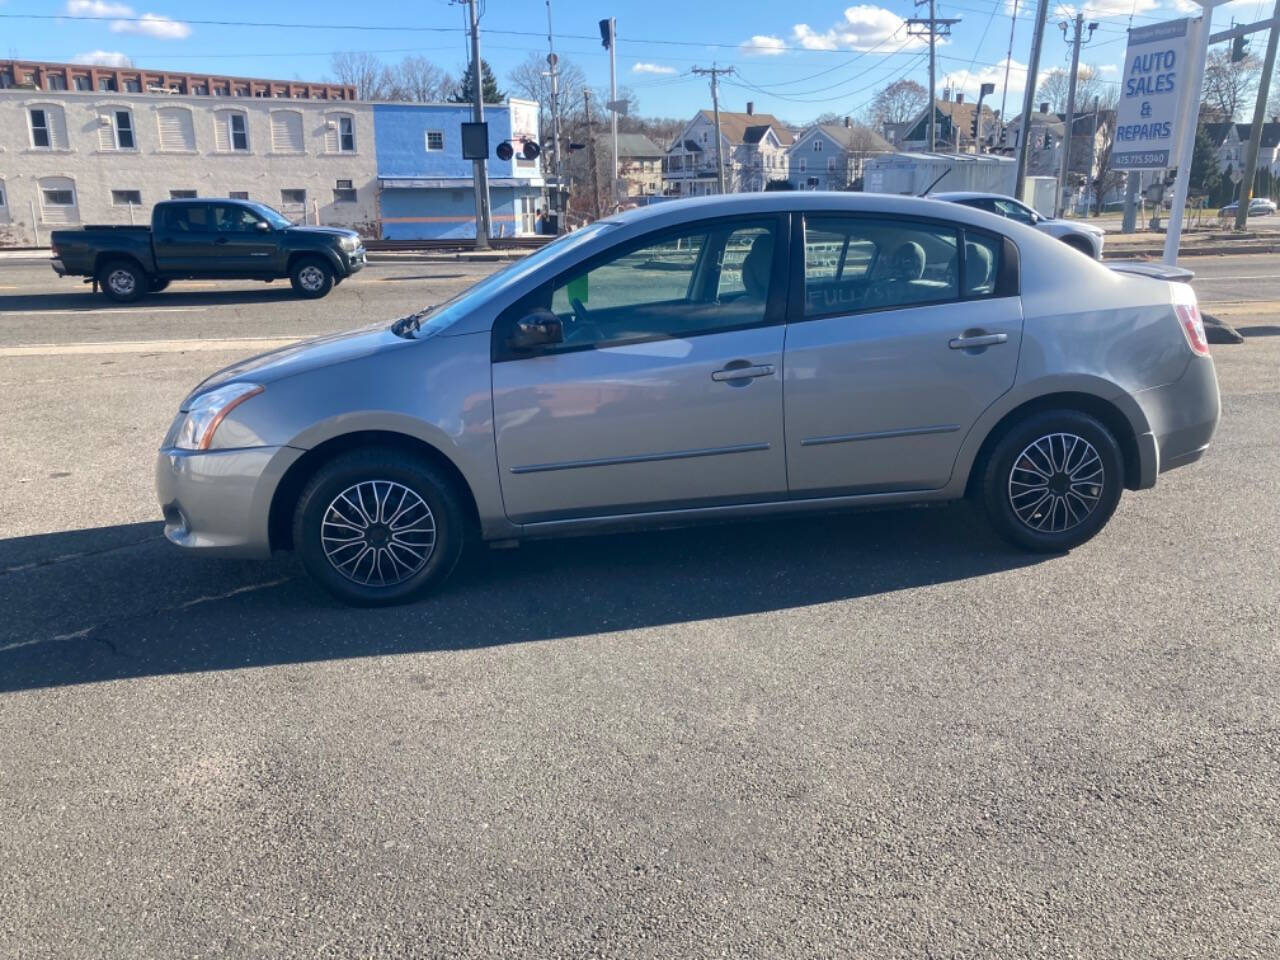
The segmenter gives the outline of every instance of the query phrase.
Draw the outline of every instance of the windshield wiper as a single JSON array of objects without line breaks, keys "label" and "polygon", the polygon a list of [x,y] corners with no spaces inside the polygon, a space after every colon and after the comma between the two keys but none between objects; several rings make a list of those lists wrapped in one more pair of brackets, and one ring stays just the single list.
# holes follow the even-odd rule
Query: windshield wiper
[{"label": "windshield wiper", "polygon": [[435,305],[429,305],[422,310],[398,319],[391,324],[390,329],[395,335],[411,339],[420,329],[422,319],[433,309]]}]

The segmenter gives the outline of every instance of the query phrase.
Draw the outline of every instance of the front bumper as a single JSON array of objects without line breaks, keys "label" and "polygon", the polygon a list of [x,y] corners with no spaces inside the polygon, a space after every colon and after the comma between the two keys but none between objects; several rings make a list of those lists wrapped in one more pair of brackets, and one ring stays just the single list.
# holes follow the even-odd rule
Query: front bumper
[{"label": "front bumper", "polygon": [[265,557],[270,555],[269,518],[272,499],[285,472],[305,451],[290,447],[258,447],[245,449],[194,451],[167,448],[160,451],[156,467],[156,489],[165,522],[164,534],[172,543],[212,555],[236,557]]},{"label": "front bumper", "polygon": [[365,248],[362,244],[353,252],[346,255],[347,259],[347,263],[348,275],[356,273],[363,269],[367,263],[367,253]]}]

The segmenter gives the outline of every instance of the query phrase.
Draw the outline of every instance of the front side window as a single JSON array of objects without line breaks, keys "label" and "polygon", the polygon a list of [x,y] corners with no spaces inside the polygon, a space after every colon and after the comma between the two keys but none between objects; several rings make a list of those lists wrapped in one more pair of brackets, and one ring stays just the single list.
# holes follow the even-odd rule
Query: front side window
[{"label": "front side window", "polygon": [[116,145],[118,149],[127,150],[134,150],[135,144],[131,113],[126,110],[114,111],[114,121]]},{"label": "front side window", "polygon": [[30,113],[31,134],[33,147],[46,149],[51,147],[51,139],[48,113],[45,109],[31,108]]},{"label": "front side window", "polygon": [[674,339],[764,324],[773,280],[778,221],[769,218],[750,221],[724,222],[691,228],[632,244],[585,267],[561,276],[515,308],[515,312],[548,307],[562,322],[565,343],[549,348],[553,352],[656,339]]},{"label": "front side window", "polygon": [[960,261],[957,230],[947,226],[911,222],[847,217],[815,217],[805,220],[805,317],[888,309],[909,305],[944,302],[959,298]]},{"label": "front side window", "polygon": [[239,205],[221,204],[213,207],[213,231],[221,233],[252,233],[258,229],[257,225],[264,221],[249,209]]},{"label": "front side window", "polygon": [[996,212],[1010,219],[1027,224],[1034,224],[1037,218],[1036,214],[1028,208],[1014,201],[1001,199],[995,201]]},{"label": "front side window", "polygon": [[440,151],[444,149],[444,136],[442,131],[434,130],[430,130],[426,132],[426,150],[431,151]]}]

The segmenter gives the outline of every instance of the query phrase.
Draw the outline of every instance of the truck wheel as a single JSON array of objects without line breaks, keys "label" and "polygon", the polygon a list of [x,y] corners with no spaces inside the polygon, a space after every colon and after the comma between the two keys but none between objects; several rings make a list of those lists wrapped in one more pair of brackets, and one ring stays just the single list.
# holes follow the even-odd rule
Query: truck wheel
[{"label": "truck wheel", "polygon": [[114,301],[123,303],[137,301],[149,288],[149,281],[146,275],[137,264],[126,260],[117,260],[105,264],[99,272],[97,278],[99,287],[108,298]]},{"label": "truck wheel", "polygon": [[155,278],[151,278],[150,283],[150,292],[160,292],[166,289],[170,283],[170,279]]},{"label": "truck wheel", "polygon": [[298,259],[291,270],[290,278],[294,291],[305,298],[312,299],[321,298],[327,295],[334,285],[334,272],[326,261],[317,257],[307,257]]}]

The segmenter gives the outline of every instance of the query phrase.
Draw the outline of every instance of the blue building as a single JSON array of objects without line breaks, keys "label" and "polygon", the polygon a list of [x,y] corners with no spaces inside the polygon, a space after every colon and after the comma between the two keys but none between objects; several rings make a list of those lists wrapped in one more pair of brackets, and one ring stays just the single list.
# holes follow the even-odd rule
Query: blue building
[{"label": "blue building", "polygon": [[[374,104],[373,111],[382,238],[389,239],[475,238],[475,207],[472,161],[462,157],[461,125],[471,120],[471,106],[466,104]],[[485,119],[490,129],[488,170],[492,230],[495,237],[534,235],[536,210],[544,207],[541,159],[525,160],[520,150],[523,139],[538,141],[538,106],[533,101],[513,100],[485,107]],[[512,159],[504,162],[496,158],[496,146],[507,139],[517,148]]]}]

